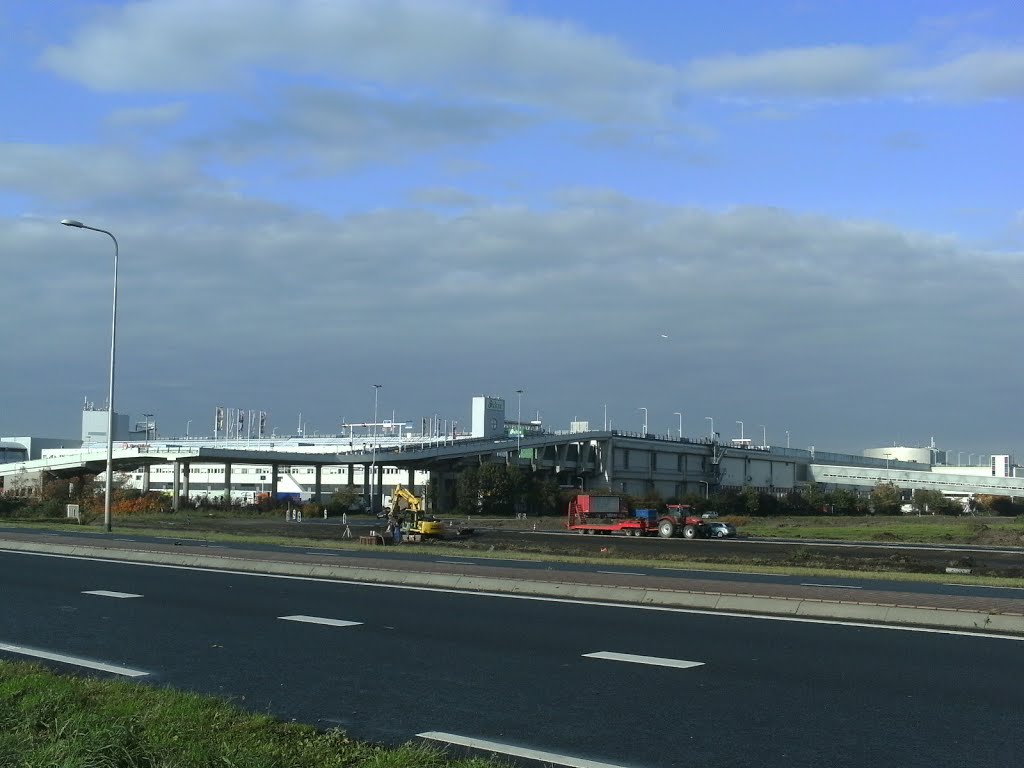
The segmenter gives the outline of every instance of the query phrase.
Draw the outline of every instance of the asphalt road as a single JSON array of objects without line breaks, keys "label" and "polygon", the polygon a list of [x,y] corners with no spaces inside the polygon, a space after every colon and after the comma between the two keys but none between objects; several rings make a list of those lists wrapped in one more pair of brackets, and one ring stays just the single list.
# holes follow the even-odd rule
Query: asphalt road
[{"label": "asphalt road", "polygon": [[[140,681],[232,697],[243,707],[325,726],[342,726],[356,737],[396,744],[428,731],[453,734],[617,765],[642,766],[1010,766],[1020,764],[1024,740],[1018,717],[1024,706],[1022,641],[926,632],[815,624],[426,590],[412,590],[0,552],[0,641],[2,658],[21,658],[11,648],[29,648],[115,664],[146,673]],[[585,654],[634,654],[700,665],[660,666]],[[49,662],[64,670],[81,669],[76,664]]]}]

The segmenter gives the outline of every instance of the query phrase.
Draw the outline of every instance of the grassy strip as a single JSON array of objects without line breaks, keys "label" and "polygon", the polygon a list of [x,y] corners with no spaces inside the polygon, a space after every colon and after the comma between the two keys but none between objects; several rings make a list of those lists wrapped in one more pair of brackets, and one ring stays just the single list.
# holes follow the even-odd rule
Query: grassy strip
[{"label": "grassy strip", "polygon": [[[625,567],[651,567],[688,571],[764,574],[789,576],[839,578],[885,581],[1024,588],[1024,579],[974,575],[967,578],[957,575],[884,570],[859,570],[807,565],[775,565],[764,563],[723,562],[709,559],[698,559],[676,554],[664,557],[642,557],[614,551],[615,538],[609,538],[609,554],[596,556],[503,549],[467,548],[464,543],[449,544],[439,541],[429,543],[431,555],[485,559]],[[312,539],[175,530],[173,536],[183,541],[219,541],[227,543],[264,544],[300,549],[330,549],[362,551],[382,559],[394,553],[395,549],[360,545],[349,540]],[[169,532],[164,529],[133,528],[132,533],[168,536]],[[30,526],[38,530],[42,526]]]},{"label": "grassy strip", "polygon": [[27,768],[57,766],[101,768],[202,768],[209,766],[241,768],[283,768],[316,766],[320,768],[495,768],[497,761],[482,758],[452,759],[436,747],[412,743],[392,748],[355,741],[339,730],[319,731],[310,726],[282,722],[264,715],[251,715],[217,699],[121,681],[109,681],[58,675],[34,664],[0,662],[0,766]]},{"label": "grassy strip", "polygon": [[1017,518],[939,518],[931,516],[888,517],[871,518],[857,517],[759,518],[746,518],[742,527],[743,535],[768,538],[821,539],[837,541],[886,541],[910,543],[976,544],[983,533],[1006,533],[1013,537],[1024,537],[1024,521]]}]

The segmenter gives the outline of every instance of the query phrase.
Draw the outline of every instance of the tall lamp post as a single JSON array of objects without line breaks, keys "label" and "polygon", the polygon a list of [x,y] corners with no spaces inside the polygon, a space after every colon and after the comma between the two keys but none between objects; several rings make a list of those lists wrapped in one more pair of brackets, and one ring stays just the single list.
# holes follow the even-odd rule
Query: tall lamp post
[{"label": "tall lamp post", "polygon": [[373,437],[372,455],[370,479],[371,484],[370,497],[370,503],[371,511],[376,515],[376,490],[377,486],[375,462],[377,446],[378,396],[382,384],[373,384],[374,390],[374,414]]},{"label": "tall lamp post", "polygon": [[68,219],[62,219],[61,224],[66,226],[94,231],[108,235],[114,244],[113,292],[108,396],[107,449],[104,510],[104,524],[106,532],[111,532],[112,528],[111,509],[112,493],[114,404],[117,298],[118,243],[114,235],[106,230],[85,225],[79,221]]},{"label": "tall lamp post", "polygon": [[713,440],[714,438],[714,426],[713,417],[706,417],[704,418],[710,422],[710,436]]},{"label": "tall lamp post", "polygon": [[736,422],[740,427],[740,441],[744,440],[744,426],[743,421],[741,421],[737,420]]},{"label": "tall lamp post", "polygon": [[644,413],[643,432],[643,436],[646,437],[648,429],[648,409],[645,407],[639,407],[638,410],[642,410]]},{"label": "tall lamp post", "polygon": [[766,435],[766,429],[765,425],[760,425],[762,430],[762,448],[768,447],[767,446]]},{"label": "tall lamp post", "polygon": [[678,426],[679,434],[679,439],[682,440],[682,420],[683,414],[680,412],[673,413],[679,417],[679,428]]}]

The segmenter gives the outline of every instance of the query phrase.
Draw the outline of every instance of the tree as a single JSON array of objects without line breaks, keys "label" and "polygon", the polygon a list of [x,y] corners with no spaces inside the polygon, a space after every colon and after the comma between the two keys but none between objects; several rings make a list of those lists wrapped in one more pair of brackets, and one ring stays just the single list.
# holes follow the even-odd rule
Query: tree
[{"label": "tree", "polygon": [[866,500],[855,491],[841,488],[831,492],[829,495],[829,503],[833,514],[848,516],[865,515],[869,513],[870,509]]},{"label": "tree", "polygon": [[510,465],[490,463],[468,468],[459,473],[456,484],[456,507],[461,514],[467,515],[474,514],[511,516],[526,502],[528,486],[522,469]]},{"label": "tree", "polygon": [[901,513],[902,495],[902,491],[894,484],[890,482],[888,483],[880,483],[871,491],[871,508],[874,515],[897,515]]}]

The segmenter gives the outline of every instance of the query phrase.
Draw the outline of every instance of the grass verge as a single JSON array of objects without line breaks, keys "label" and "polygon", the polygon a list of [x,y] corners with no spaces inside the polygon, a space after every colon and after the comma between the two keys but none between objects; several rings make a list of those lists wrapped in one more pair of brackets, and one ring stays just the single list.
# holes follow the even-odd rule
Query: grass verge
[{"label": "grass verge", "polygon": [[[607,537],[607,552],[597,555],[573,550],[569,536],[565,548],[559,551],[540,551],[531,544],[495,548],[488,540],[455,542],[433,541],[424,544],[432,555],[486,559],[626,567],[653,567],[686,571],[744,573],[925,583],[1024,588],[1024,578],[975,574],[967,577],[942,573],[908,571],[886,565],[886,561],[858,567],[843,567],[842,562],[816,563],[812,558],[793,556],[803,562],[781,564],[755,560],[724,560],[717,553],[701,558],[686,555],[685,550],[673,554],[643,556],[616,549],[616,537]],[[407,553],[407,548],[384,548],[361,545],[351,540],[275,536],[263,534],[237,534],[214,531],[200,531],[132,526],[132,534],[172,537],[183,542],[192,541],[268,545],[302,549],[331,549],[361,551],[384,560],[396,552]],[[36,530],[68,529],[64,524],[17,524],[13,526]]]},{"label": "grass verge", "polygon": [[59,675],[33,664],[0,662],[0,766],[26,768],[58,766],[100,768],[249,768],[333,768],[496,768],[498,761],[482,758],[453,759],[436,747],[411,743],[393,748],[352,740],[341,730],[319,731],[310,726],[283,722],[264,715],[249,714],[221,700],[136,683]]}]

